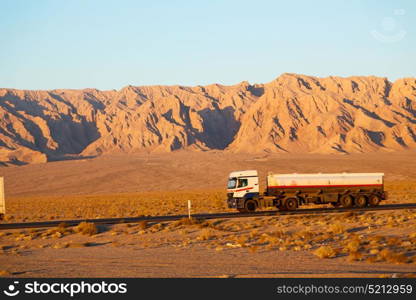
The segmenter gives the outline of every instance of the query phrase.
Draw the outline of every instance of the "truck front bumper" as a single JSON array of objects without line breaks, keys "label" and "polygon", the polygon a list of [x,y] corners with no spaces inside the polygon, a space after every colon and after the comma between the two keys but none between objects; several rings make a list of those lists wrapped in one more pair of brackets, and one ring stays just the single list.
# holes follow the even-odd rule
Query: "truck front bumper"
[{"label": "truck front bumper", "polygon": [[228,207],[228,208],[232,208],[236,209],[239,208],[243,208],[244,206],[243,198],[240,198],[228,197],[227,201]]}]

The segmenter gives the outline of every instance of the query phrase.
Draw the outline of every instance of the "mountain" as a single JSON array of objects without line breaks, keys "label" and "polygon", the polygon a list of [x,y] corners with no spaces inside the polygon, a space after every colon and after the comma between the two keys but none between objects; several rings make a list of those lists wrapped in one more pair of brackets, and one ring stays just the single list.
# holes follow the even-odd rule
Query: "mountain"
[{"label": "mountain", "polygon": [[128,86],[120,90],[100,91],[95,89],[73,90],[63,89],[43,91],[0,89],[0,164],[23,164],[101,155],[110,153],[153,152],[168,152],[180,149],[200,151],[216,149],[235,152],[348,153],[416,149],[416,78],[399,79],[393,83],[384,78],[369,76],[320,78],[302,75],[285,73],[269,83],[250,85],[247,81],[229,87],[217,84],[193,87],[175,86]]}]

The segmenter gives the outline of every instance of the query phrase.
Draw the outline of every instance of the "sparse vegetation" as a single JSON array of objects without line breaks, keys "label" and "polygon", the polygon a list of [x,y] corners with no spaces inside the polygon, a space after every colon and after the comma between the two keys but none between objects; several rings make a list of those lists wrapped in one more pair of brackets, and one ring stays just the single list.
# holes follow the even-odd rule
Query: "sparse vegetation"
[{"label": "sparse vegetation", "polygon": [[148,221],[145,220],[138,223],[138,225],[139,229],[141,230],[145,230],[148,226]]},{"label": "sparse vegetation", "polygon": [[11,273],[9,271],[5,270],[0,270],[0,277],[6,277],[11,276]]},{"label": "sparse vegetation", "polygon": [[337,252],[330,246],[321,246],[313,252],[314,254],[320,258],[332,258],[336,256],[337,254]]},{"label": "sparse vegetation", "polygon": [[199,220],[191,217],[192,218],[183,218],[172,223],[172,226],[175,227],[186,226],[200,224],[202,221]]},{"label": "sparse vegetation", "polygon": [[74,232],[80,233],[86,235],[94,235],[98,233],[98,229],[94,223],[85,222],[81,222],[80,224],[75,227],[74,228]]},{"label": "sparse vegetation", "polygon": [[[331,258],[342,264],[349,262],[356,264],[364,263],[379,264],[416,264],[416,233],[413,229],[416,223],[416,214],[414,210],[403,210],[396,212],[379,212],[375,213],[359,212],[326,215],[257,217],[245,219],[202,220],[185,218],[174,222],[155,223],[141,222],[134,224],[123,224],[98,228],[92,223],[82,223],[75,227],[71,227],[63,223],[54,228],[0,231],[0,253],[3,257],[24,254],[29,249],[52,248],[50,249],[81,248],[80,250],[65,250],[69,251],[89,251],[83,248],[94,246],[101,247],[103,240],[110,247],[119,247],[156,248],[168,246],[174,248],[205,247],[214,253],[224,251],[245,251],[259,256],[267,252],[290,251],[281,255],[303,255],[303,253],[294,254],[289,252],[295,251],[311,253],[320,258]],[[52,210],[53,203],[42,213],[38,213],[32,217],[27,215],[14,215],[12,221],[54,218],[91,217],[131,216],[185,213],[186,206],[180,198],[183,193],[163,193],[159,195],[169,195],[166,200],[161,197],[152,204],[145,200],[120,197],[120,202],[106,202],[106,196],[103,200],[93,197],[84,203],[76,202],[82,210],[73,209],[72,204],[65,204],[58,200],[55,204],[58,209]],[[225,211],[207,194],[194,194],[200,197],[207,197],[203,200],[193,200],[193,213],[206,212],[218,206],[218,211]],[[93,208],[95,199],[98,204]]]},{"label": "sparse vegetation", "polygon": [[216,237],[216,236],[215,232],[211,229],[209,229],[205,228],[207,229],[202,229],[201,233],[199,234],[198,239],[199,240],[205,241],[206,240],[210,240]]},{"label": "sparse vegetation", "polygon": [[359,250],[360,246],[360,241],[358,239],[354,239],[350,241],[349,241],[345,248],[345,249],[351,253],[357,252]]},{"label": "sparse vegetation", "polygon": [[343,225],[340,223],[336,223],[329,226],[329,231],[335,234],[339,234],[344,233],[345,229],[344,225]]},{"label": "sparse vegetation", "polygon": [[350,252],[348,258],[349,261],[359,261],[363,259],[363,254],[357,251],[353,252]]},{"label": "sparse vegetation", "polygon": [[188,199],[192,201],[192,213],[224,212],[228,210],[225,202],[226,196],[223,190],[214,190],[211,191],[145,192],[133,194],[79,195],[81,196],[32,197],[8,198],[8,213],[5,217],[5,221],[9,222],[22,221],[35,221],[57,219],[64,219],[119,217],[129,217],[145,215],[161,215],[184,214],[187,212],[187,202],[182,199]]}]

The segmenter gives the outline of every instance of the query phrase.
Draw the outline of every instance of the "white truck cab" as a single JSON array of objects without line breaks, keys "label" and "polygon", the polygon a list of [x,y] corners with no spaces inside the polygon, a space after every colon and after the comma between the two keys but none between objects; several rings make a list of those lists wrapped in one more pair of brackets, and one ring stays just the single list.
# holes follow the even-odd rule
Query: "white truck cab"
[{"label": "white truck cab", "polygon": [[256,170],[246,170],[242,171],[231,172],[229,175],[227,189],[227,194],[229,207],[242,208],[246,199],[251,199],[259,196],[259,181],[258,174]]}]

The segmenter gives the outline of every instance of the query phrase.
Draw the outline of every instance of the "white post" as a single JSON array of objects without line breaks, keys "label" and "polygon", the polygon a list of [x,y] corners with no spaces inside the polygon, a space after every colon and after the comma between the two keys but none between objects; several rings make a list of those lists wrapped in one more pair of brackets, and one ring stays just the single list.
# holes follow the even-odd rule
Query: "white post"
[{"label": "white post", "polygon": [[5,215],[6,211],[5,202],[4,183],[4,178],[2,177],[0,177],[0,216],[3,215]]},{"label": "white post", "polygon": [[188,200],[188,218],[191,219],[191,200]]}]

